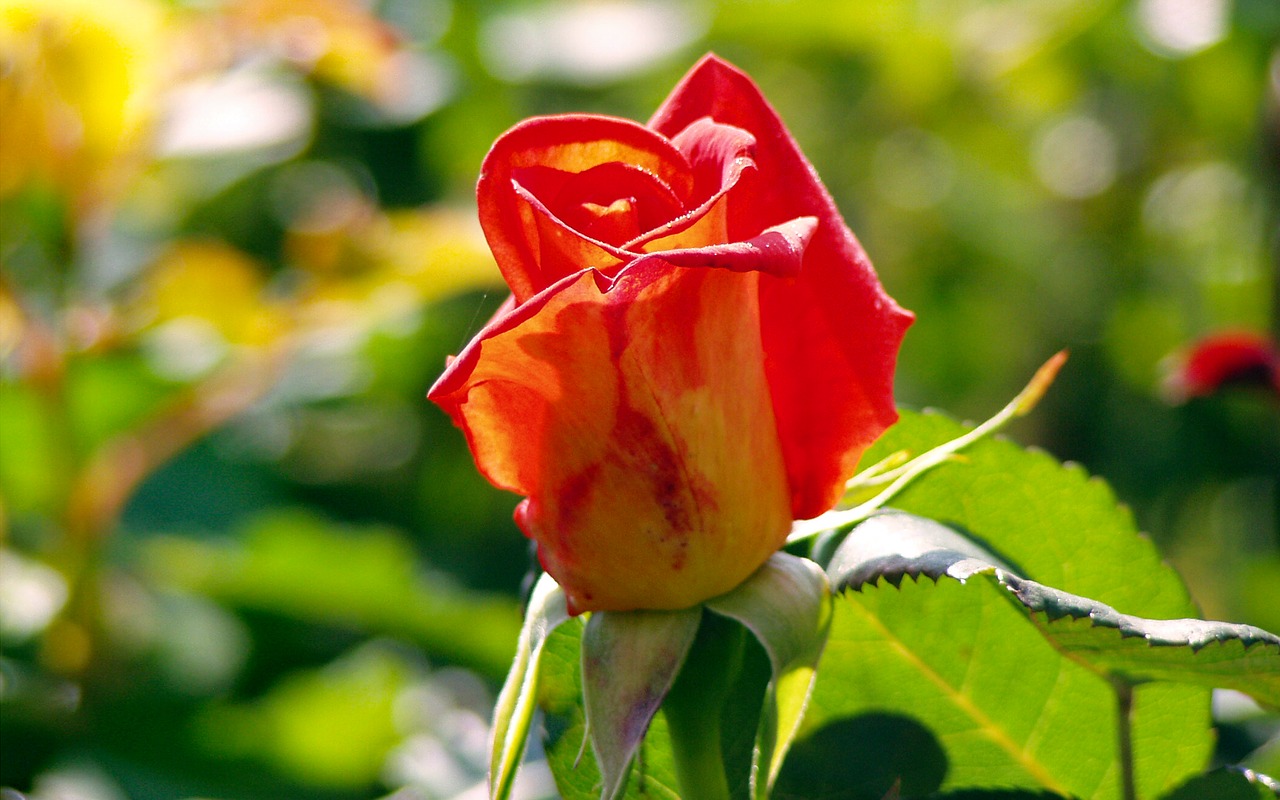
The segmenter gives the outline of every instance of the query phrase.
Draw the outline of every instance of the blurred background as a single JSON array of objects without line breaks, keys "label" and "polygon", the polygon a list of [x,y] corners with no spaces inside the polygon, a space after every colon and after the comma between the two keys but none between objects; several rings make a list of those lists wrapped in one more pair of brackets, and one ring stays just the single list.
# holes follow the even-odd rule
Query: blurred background
[{"label": "blurred background", "polygon": [[[506,296],[474,219],[473,181],[490,142],[529,114],[591,110],[645,120],[695,59],[711,49],[752,73],[816,166],[895,297],[919,316],[900,357],[899,402],[981,420],[1004,404],[1047,356],[1067,346],[1072,360],[1043,405],[1012,434],[1107,479],[1187,580],[1206,615],[1280,629],[1280,396],[1259,386],[1181,397],[1176,377],[1193,341],[1225,330],[1277,336],[1280,162],[1280,4],[1270,0],[904,0],[835,4],[793,1],[555,0],[0,0],[0,787],[4,800],[146,800],[150,798],[440,798],[481,796],[488,708],[513,651],[529,548],[509,517],[518,498],[491,489],[475,471],[460,434],[423,397],[432,380]],[[1222,758],[1240,758],[1275,728],[1247,717],[1223,729]],[[531,770],[526,796],[552,793],[545,774]]]}]

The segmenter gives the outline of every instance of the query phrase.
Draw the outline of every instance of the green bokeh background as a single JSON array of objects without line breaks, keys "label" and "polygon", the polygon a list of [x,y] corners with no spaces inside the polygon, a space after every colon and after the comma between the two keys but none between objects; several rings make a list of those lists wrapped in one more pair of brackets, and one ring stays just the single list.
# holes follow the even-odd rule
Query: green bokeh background
[{"label": "green bokeh background", "polygon": [[[794,133],[869,253],[890,293],[918,315],[899,359],[898,402],[982,420],[1004,404],[1045,358],[1066,347],[1072,358],[1045,402],[1011,434],[1107,479],[1187,580],[1207,616],[1280,629],[1280,401],[1245,389],[1175,404],[1164,382],[1191,341],[1224,329],[1280,334],[1277,221],[1280,215],[1280,5],[1271,0],[1017,0],[818,2],[505,2],[388,0],[373,6],[429,64],[439,98],[406,119],[385,116],[323,75],[271,60],[268,71],[303,96],[311,129],[292,150],[155,158],[92,238],[73,230],[57,195],[34,187],[3,200],[0,245],[5,288],[32,317],[56,328],[85,302],[129,306],[149,253],[191,236],[226,243],[251,256],[276,296],[295,286],[297,226],[280,199],[339,183],[376,212],[458,209],[470,217],[477,168],[491,141],[514,122],[534,114],[587,110],[644,120],[700,54],[712,50],[751,73]],[[91,798],[450,798],[483,781],[486,711],[515,645],[521,586],[533,556],[509,517],[518,498],[492,489],[475,471],[460,434],[423,398],[435,375],[505,297],[490,277],[416,295],[329,348],[311,347],[282,367],[279,387],[150,471],[110,526],[85,546],[64,525],[66,475],[92,447],[138,427],[198,380],[159,372],[145,336],[66,355],[62,408],[52,408],[10,337],[0,391],[0,530],[10,622],[0,637],[0,786],[45,800],[75,787]],[[1274,729],[1256,722],[1223,727],[1222,757],[1238,759]],[[60,614],[40,618],[40,603],[69,594]],[[37,623],[12,623],[13,614],[34,608]],[[448,272],[456,266],[436,252],[431,269]]]}]

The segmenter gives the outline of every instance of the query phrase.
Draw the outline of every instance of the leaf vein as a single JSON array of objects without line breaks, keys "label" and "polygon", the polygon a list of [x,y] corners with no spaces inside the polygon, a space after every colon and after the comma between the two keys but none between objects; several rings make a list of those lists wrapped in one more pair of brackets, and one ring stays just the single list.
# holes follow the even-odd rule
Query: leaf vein
[{"label": "leaf vein", "polygon": [[941,675],[926,663],[874,614],[860,603],[854,602],[872,626],[894,649],[924,677],[936,686],[953,705],[979,724],[981,730],[992,742],[1005,751],[1036,780],[1044,787],[1060,794],[1068,794],[1068,790],[1039,762],[1015,742],[1005,730]]}]

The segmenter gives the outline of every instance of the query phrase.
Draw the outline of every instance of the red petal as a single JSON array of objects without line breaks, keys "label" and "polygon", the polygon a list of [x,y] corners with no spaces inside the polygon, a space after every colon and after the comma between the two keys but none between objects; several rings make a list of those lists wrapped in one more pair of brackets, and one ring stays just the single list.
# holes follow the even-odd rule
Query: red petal
[{"label": "red petal", "polygon": [[[579,216],[585,203],[606,207],[622,199],[630,199],[636,207],[643,232],[664,224],[684,211],[685,200],[679,197],[653,173],[627,164],[609,162],[578,173],[570,173],[545,167],[527,168],[513,172],[513,179],[531,194],[546,201],[549,210],[571,227],[580,229],[584,220]],[[621,245],[626,239],[611,243]]]},{"label": "red petal", "polygon": [[755,138],[750,132],[734,126],[717,122],[710,117],[701,117],[671,137],[674,145],[685,155],[693,170],[695,193],[709,197],[722,191],[727,186],[732,186],[743,171],[754,165]]},{"label": "red petal", "polygon": [[816,216],[819,227],[805,252],[803,268],[796,280],[762,279],[760,298],[766,364],[791,488],[793,512],[797,518],[812,517],[832,507],[863,451],[897,416],[891,392],[899,344],[913,317],[884,292],[866,255],[814,171],[783,124],[748,76],[714,56],[708,56],[692,69],[650,121],[651,128],[671,137],[704,116],[749,132],[756,138],[755,171],[745,175],[734,193],[733,211],[728,217],[728,240],[746,239],[779,220]]},{"label": "red petal", "polygon": [[701,246],[729,241],[727,198],[745,173],[753,168],[754,137],[741,129],[701,117],[674,137],[671,142],[688,158],[692,171],[695,197],[705,198],[698,205],[665,225],[647,233],[626,245],[627,250],[651,252]]},{"label": "red petal", "polygon": [[555,217],[546,208],[537,209],[513,186],[513,174],[528,167],[547,167],[569,173],[584,172],[602,164],[621,162],[651,172],[679,197],[686,198],[692,190],[690,168],[684,156],[667,139],[632,121],[592,115],[564,115],[529,119],[517,125],[497,140],[483,163],[477,190],[480,220],[499,267],[518,301],[522,303],[557,281],[588,266],[600,266],[609,253],[574,234],[557,243],[567,248],[563,253],[543,242],[548,224],[545,217]]},{"label": "red petal", "polygon": [[754,272],[786,278],[795,277],[802,268],[805,252],[817,228],[817,220],[812,217],[801,217],[767,229],[748,241],[656,252],[640,257],[624,270],[629,271],[641,264],[656,260],[675,266],[693,268],[719,268],[737,272]]},{"label": "red petal", "polygon": [[1258,334],[1247,332],[1228,332],[1209,336],[1196,343],[1180,373],[1174,377],[1175,390],[1185,396],[1211,396],[1226,385],[1255,386],[1268,388],[1280,395],[1280,351],[1266,338]]}]

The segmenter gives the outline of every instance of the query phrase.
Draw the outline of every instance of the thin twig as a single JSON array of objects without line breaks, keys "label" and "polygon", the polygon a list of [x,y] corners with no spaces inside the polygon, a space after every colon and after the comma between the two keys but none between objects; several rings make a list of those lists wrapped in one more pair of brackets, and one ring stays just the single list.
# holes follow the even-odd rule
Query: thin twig
[{"label": "thin twig", "polygon": [[[892,478],[888,486],[870,499],[852,508],[832,510],[812,519],[796,522],[787,540],[788,544],[803,540],[829,530],[846,528],[865,519],[922,474],[954,458],[957,453],[970,445],[999,431],[1014,419],[1029,413],[1039,401],[1053,381],[1067,357],[1066,351],[1060,351],[1040,367],[1025,388],[1008,404],[995,415],[966,434],[936,447],[903,465],[885,472],[881,472],[886,463],[882,461],[870,469],[876,472],[872,482],[877,482]],[[856,476],[850,484],[856,486],[858,481]]]},{"label": "thin twig", "polygon": [[1134,760],[1132,731],[1133,686],[1119,678],[1111,680],[1117,699],[1117,746],[1121,772],[1122,800],[1137,800],[1134,770]]}]

